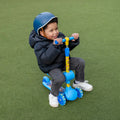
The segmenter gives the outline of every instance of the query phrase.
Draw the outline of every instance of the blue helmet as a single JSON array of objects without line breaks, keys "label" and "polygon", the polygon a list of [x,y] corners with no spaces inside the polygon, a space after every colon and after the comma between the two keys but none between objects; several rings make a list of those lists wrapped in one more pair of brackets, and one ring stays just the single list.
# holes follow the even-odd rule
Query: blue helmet
[{"label": "blue helmet", "polygon": [[46,23],[49,23],[52,19],[56,18],[58,18],[51,13],[49,12],[44,12],[42,13],[41,13],[35,17],[33,24],[34,29],[37,34],[39,34],[39,30],[46,25],[48,24]]}]

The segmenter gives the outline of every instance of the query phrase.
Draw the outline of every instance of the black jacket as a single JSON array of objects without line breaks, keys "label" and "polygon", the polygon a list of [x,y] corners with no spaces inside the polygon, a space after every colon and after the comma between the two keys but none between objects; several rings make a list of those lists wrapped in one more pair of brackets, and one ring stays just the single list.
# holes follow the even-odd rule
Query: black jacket
[{"label": "black jacket", "polygon": [[[29,43],[32,48],[34,48],[34,51],[36,55],[39,67],[44,73],[49,73],[49,71],[55,68],[61,68],[61,69],[65,67],[65,54],[64,50],[65,48],[65,44],[57,46],[53,45],[53,41],[46,38],[42,36],[36,34],[34,30],[32,30],[32,32],[30,34],[29,39]],[[71,51],[75,46],[77,46],[79,43],[79,39],[78,39],[74,42],[70,41],[69,47]],[[58,36],[58,38],[65,38],[65,35],[64,34],[60,32]]]}]

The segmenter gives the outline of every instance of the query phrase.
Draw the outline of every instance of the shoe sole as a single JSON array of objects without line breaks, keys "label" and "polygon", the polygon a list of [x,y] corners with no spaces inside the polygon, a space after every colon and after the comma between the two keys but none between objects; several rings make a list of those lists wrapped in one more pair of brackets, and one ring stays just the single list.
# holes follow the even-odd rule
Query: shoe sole
[{"label": "shoe sole", "polygon": [[89,92],[93,90],[93,88],[92,86],[89,90],[88,88],[87,90],[81,87],[74,84],[73,85],[74,89],[75,88],[79,87],[80,88],[84,91],[85,91]]}]

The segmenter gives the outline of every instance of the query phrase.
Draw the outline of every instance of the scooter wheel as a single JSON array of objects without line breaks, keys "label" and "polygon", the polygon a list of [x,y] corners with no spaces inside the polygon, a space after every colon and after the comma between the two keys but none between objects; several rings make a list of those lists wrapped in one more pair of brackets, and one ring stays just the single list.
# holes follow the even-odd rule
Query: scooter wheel
[{"label": "scooter wheel", "polygon": [[58,97],[58,101],[60,105],[64,106],[66,103],[66,99],[64,95],[63,94],[59,94]]},{"label": "scooter wheel", "polygon": [[75,88],[76,92],[77,90],[78,98],[82,98],[83,96],[83,92],[81,88]]}]

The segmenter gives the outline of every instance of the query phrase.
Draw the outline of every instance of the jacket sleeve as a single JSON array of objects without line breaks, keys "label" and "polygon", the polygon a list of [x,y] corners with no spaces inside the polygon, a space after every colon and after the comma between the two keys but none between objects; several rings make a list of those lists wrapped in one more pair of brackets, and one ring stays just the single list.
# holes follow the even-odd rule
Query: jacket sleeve
[{"label": "jacket sleeve", "polygon": [[48,48],[41,46],[40,42],[38,42],[35,46],[34,48],[35,52],[36,55],[38,60],[40,63],[48,65],[52,63],[61,52],[62,51],[58,48],[57,48],[52,44],[48,47],[50,48]]},{"label": "jacket sleeve", "polygon": [[78,46],[80,42],[80,38],[78,38],[78,39],[74,41],[70,41],[69,46],[70,50],[71,50],[77,46],[77,44]]}]

